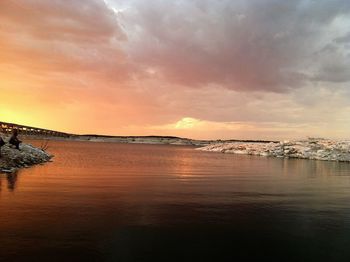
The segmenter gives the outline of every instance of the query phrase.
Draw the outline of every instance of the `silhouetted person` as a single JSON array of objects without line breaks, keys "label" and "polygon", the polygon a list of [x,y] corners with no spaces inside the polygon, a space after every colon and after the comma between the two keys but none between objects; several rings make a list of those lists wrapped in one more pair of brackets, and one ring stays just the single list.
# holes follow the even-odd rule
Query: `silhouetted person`
[{"label": "silhouetted person", "polygon": [[19,140],[18,137],[18,132],[16,128],[15,130],[14,128],[13,133],[9,141],[9,143],[17,147],[15,148],[19,150],[20,150],[19,145],[23,142]]},{"label": "silhouetted person", "polygon": [[0,159],[1,157],[1,148],[4,144],[5,146],[5,143],[3,139],[2,138],[1,136],[0,138]]}]

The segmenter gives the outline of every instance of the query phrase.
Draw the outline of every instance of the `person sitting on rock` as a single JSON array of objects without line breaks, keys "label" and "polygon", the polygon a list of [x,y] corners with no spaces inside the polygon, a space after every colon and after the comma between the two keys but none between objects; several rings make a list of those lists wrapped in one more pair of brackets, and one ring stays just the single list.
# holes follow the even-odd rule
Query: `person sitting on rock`
[{"label": "person sitting on rock", "polygon": [[17,136],[18,136],[18,131],[19,130],[15,129],[14,128],[13,133],[9,141],[9,143],[15,146],[16,148],[16,149],[20,150],[19,145],[23,142],[19,140]]}]

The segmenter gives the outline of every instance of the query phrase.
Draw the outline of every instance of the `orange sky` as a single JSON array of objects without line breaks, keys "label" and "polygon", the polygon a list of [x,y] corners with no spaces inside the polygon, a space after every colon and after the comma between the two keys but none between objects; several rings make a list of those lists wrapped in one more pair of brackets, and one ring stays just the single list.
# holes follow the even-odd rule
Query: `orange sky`
[{"label": "orange sky", "polygon": [[127,1],[121,0],[52,1],[36,0],[9,0],[0,2],[0,121],[10,122],[81,134],[92,133],[116,135],[172,135],[195,138],[211,139],[228,138],[265,139],[277,139],[316,136],[348,138],[350,129],[350,92],[348,88],[350,79],[350,30],[350,6],[343,1],[335,1],[331,3],[311,3],[307,1],[296,1],[277,5],[271,0],[245,2],[241,1],[162,1],[152,0],[152,6],[140,0]]}]

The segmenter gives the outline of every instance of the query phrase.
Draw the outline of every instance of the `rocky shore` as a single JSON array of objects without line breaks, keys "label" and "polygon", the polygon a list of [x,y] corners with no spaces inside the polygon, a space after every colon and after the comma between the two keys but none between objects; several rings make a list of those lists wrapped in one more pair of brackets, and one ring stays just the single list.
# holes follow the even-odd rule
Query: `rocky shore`
[{"label": "rocky shore", "polygon": [[218,143],[199,148],[197,150],[216,152],[238,154],[254,155],[261,156],[270,157],[291,158],[310,159],[314,160],[335,161],[350,162],[350,141],[345,140],[341,141],[322,139],[307,139],[305,140],[264,143],[242,143],[238,142],[230,143]]},{"label": "rocky shore", "polygon": [[0,173],[12,173],[16,171],[20,168],[25,168],[37,164],[48,162],[53,156],[43,150],[39,148],[34,147],[28,144],[21,144],[20,147],[21,150],[14,149],[7,144],[1,148],[0,169]]}]

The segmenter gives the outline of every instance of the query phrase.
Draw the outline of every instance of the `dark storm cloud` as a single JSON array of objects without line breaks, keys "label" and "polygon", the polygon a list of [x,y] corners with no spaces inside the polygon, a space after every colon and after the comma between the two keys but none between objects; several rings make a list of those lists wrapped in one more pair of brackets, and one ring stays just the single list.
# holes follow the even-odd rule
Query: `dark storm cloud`
[{"label": "dark storm cloud", "polygon": [[103,1],[97,0],[74,1],[62,0],[9,0],[0,2],[0,66],[7,68],[13,66],[28,72],[36,77],[55,74],[76,74],[71,77],[77,77],[76,73],[88,74],[97,78],[120,81],[127,79],[132,67],[120,47],[121,43],[127,41],[126,36],[118,23],[116,14]]},{"label": "dark storm cloud", "polygon": [[339,44],[346,43],[350,43],[350,32],[348,32],[348,33],[340,37],[338,37],[335,39],[334,40],[335,42]]},{"label": "dark storm cloud", "polygon": [[[285,92],[312,82],[346,82],[350,80],[349,42],[349,21],[350,1],[344,0],[325,1],[297,0],[291,1],[269,0],[219,0],[175,0],[171,1],[159,0],[115,0],[115,2],[98,0],[75,1],[55,0],[50,1],[38,0],[11,0],[0,2],[0,38],[0,55],[4,61],[28,68],[34,58],[36,62],[37,71],[51,69],[51,71],[82,71],[97,75],[101,78],[120,81],[135,77],[141,80],[145,77],[159,77],[163,82],[178,84],[189,87],[199,87],[215,84],[238,91],[263,91]],[[333,22],[342,17],[348,27],[335,28]],[[113,7],[123,6],[119,11],[112,10]]]},{"label": "dark storm cloud", "polygon": [[332,42],[328,44],[318,52],[316,54],[314,58],[315,66],[317,69],[312,79],[313,81],[320,82],[341,83],[345,83],[350,81],[350,34],[348,33],[340,37],[336,37]]},{"label": "dark storm cloud", "polygon": [[329,55],[338,59],[340,55],[342,60],[333,64],[316,65],[312,62],[318,59],[322,62],[324,57],[314,57],[320,47],[320,43],[343,42],[347,37],[334,36],[337,39],[326,39],[334,34],[333,22],[340,17],[348,17],[350,9],[350,1],[346,0],[327,1],[323,0],[314,1],[300,0],[291,1],[269,0],[235,1],[229,0],[213,1],[215,0],[169,1],[158,0],[148,1],[115,1],[116,5],[123,3],[128,7],[122,13],[122,20],[126,27],[130,40],[128,46],[131,56],[136,62],[155,69],[169,81],[189,86],[201,86],[213,83],[232,89],[245,91],[254,90],[263,90],[281,92],[304,85],[308,81],[348,81],[347,77],[342,76],[348,72],[348,59],[344,53],[336,52]]},{"label": "dark storm cloud", "polygon": [[23,33],[30,34],[40,39],[74,41],[85,41],[94,42],[104,40],[108,41],[112,37],[122,38],[124,35],[117,22],[114,12],[108,8],[104,2],[99,0],[74,1],[60,0],[52,0],[48,1],[42,0],[9,0],[0,2],[0,7],[2,28],[10,30],[14,29],[19,33]]}]

